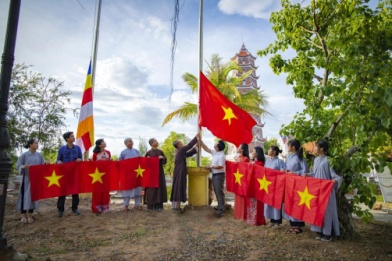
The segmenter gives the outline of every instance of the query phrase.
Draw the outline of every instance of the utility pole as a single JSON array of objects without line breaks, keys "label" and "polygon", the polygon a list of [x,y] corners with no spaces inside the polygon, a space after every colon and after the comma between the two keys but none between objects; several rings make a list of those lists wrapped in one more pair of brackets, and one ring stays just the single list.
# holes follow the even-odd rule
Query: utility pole
[{"label": "utility pole", "polygon": [[7,123],[7,114],[9,106],[8,100],[13,66],[17,32],[21,2],[21,0],[10,0],[9,10],[6,34],[5,36],[4,51],[2,55],[0,79],[0,247],[7,248],[7,240],[5,235],[3,226],[4,220],[5,208],[8,184],[9,177],[12,169],[12,164],[9,156],[7,155],[6,150],[10,145],[10,141]]}]

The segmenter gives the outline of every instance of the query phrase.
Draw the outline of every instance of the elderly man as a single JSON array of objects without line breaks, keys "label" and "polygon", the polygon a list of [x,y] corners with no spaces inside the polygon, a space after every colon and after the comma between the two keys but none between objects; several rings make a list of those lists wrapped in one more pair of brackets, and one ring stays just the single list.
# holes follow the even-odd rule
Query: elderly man
[{"label": "elderly man", "polygon": [[[126,190],[122,191],[122,194],[124,202],[123,201],[124,207],[124,211],[129,211],[129,206],[130,198],[134,198],[135,204],[134,209],[138,210],[142,210],[142,208],[140,205],[142,194],[142,190],[141,186],[131,190]],[[140,152],[136,149],[133,148],[133,141],[131,138],[127,138],[123,141],[126,147],[120,154],[119,160],[123,160],[137,157],[141,157]]]},{"label": "elderly man", "polygon": [[186,189],[187,177],[187,173],[186,158],[191,156],[197,153],[197,150],[195,146],[200,138],[199,133],[185,146],[181,140],[177,140],[173,142],[173,146],[176,148],[175,161],[174,165],[172,189],[170,200],[172,203],[172,210],[176,210],[181,212],[184,210],[180,208],[181,201],[185,203],[187,200]]},{"label": "elderly man", "polygon": [[224,141],[220,140],[214,145],[214,150],[209,149],[201,140],[201,145],[204,150],[208,153],[212,154],[213,158],[212,157],[212,162],[210,166],[206,166],[205,168],[210,170],[212,174],[212,181],[214,189],[215,194],[218,202],[218,207],[216,208],[217,212],[217,218],[221,217],[225,210],[225,196],[224,192],[225,172],[225,162],[226,160],[224,152],[225,145]]}]

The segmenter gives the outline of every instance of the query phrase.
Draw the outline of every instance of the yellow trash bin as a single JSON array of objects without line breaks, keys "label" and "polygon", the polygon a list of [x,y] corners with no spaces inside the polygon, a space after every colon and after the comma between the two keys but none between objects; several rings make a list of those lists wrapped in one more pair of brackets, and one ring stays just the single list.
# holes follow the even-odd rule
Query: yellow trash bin
[{"label": "yellow trash bin", "polygon": [[188,203],[193,206],[205,206],[209,205],[209,188],[208,184],[209,176],[210,172],[202,167],[187,167],[188,179]]}]

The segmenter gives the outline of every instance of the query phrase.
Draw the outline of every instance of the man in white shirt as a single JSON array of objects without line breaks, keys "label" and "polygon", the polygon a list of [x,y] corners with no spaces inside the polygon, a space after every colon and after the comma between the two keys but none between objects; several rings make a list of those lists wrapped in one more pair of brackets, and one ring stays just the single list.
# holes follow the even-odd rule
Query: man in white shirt
[{"label": "man in white shirt", "polygon": [[220,218],[225,210],[225,196],[224,192],[225,172],[225,162],[226,160],[224,152],[225,144],[222,140],[220,140],[214,144],[214,150],[209,149],[201,140],[201,145],[204,150],[208,153],[212,154],[213,157],[211,166],[206,166],[205,168],[210,170],[212,174],[212,181],[214,189],[215,194],[218,202],[218,207],[216,208],[217,212],[217,217]]}]

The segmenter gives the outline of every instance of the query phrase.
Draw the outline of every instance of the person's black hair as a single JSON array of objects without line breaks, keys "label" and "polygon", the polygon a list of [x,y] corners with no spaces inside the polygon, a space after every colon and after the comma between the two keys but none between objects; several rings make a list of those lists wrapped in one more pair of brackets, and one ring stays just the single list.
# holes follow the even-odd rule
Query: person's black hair
[{"label": "person's black hair", "polygon": [[152,139],[149,139],[149,145],[152,146],[153,141],[157,139],[153,138],[150,138]]},{"label": "person's black hair", "polygon": [[178,149],[178,145],[180,141],[181,140],[176,140],[173,142],[173,146],[177,149]]},{"label": "person's black hair", "polygon": [[219,151],[223,151],[225,148],[225,144],[223,140],[219,140],[217,144],[217,148],[218,146]]},{"label": "person's black hair", "polygon": [[256,153],[256,157],[257,161],[265,163],[265,158],[264,151],[260,146],[256,146],[255,149]]},{"label": "person's black hair", "polygon": [[103,141],[104,143],[104,139],[99,139],[95,141],[95,146],[93,150],[94,153],[99,153],[101,150],[100,146]]},{"label": "person's black hair", "polygon": [[24,148],[29,149],[30,148],[30,144],[31,145],[37,140],[34,138],[32,138],[28,140],[24,146]]},{"label": "person's black hair", "polygon": [[297,139],[293,139],[288,142],[288,146],[294,146],[296,150],[296,154],[299,159],[302,160],[303,158],[303,150],[302,146],[301,146],[299,141]]},{"label": "person's black hair", "polygon": [[248,144],[244,143],[241,144],[241,149],[243,150],[242,155],[243,156],[245,156],[249,158],[249,148]]},{"label": "person's black hair", "polygon": [[325,140],[321,140],[317,142],[317,147],[320,148],[318,149],[323,148],[324,153],[327,154],[327,153],[329,146],[328,142]]},{"label": "person's black hair", "polygon": [[63,134],[63,137],[66,142],[67,140],[73,133],[74,132],[72,132],[67,132]]},{"label": "person's black hair", "polygon": [[274,156],[278,156],[281,152],[282,154],[282,150],[280,150],[278,146],[272,146],[269,148],[273,150],[274,152],[275,150],[276,155]]}]

